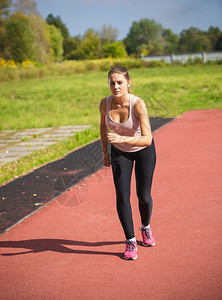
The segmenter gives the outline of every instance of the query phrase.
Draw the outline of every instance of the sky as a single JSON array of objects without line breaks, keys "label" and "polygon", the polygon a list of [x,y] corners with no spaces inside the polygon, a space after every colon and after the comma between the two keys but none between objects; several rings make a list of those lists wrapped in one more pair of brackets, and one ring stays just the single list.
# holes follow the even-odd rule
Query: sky
[{"label": "sky", "polygon": [[222,0],[34,0],[37,4],[37,10],[44,19],[51,13],[55,16],[60,16],[63,22],[67,27],[71,36],[83,35],[87,30],[91,28],[98,31],[102,30],[103,25],[110,25],[119,31],[118,40],[124,39],[127,35],[133,22],[138,22],[144,18],[152,19],[161,24],[163,28],[169,28],[175,33],[179,34],[183,29],[187,29],[192,26],[206,31],[210,26],[219,27],[222,31]]}]

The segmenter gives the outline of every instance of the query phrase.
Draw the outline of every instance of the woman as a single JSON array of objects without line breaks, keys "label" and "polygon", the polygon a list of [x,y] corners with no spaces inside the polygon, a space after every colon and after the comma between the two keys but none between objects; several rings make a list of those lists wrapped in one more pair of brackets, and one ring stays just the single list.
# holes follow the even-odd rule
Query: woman
[{"label": "woman", "polygon": [[[108,77],[111,95],[102,99],[99,106],[101,119],[100,124],[100,130],[104,165],[108,167],[112,166],[113,177],[115,186],[117,211],[126,237],[126,249],[124,255],[125,259],[137,259],[137,244],[135,236],[132,215],[130,200],[130,188],[133,165],[135,160],[135,171],[137,194],[141,219],[141,230],[143,242],[143,246],[154,246],[155,243],[150,226],[150,222],[153,204],[151,194],[152,179],[156,161],[156,155],[154,142],[152,136],[151,129],[146,107],[143,100],[130,93],[130,89],[131,81],[127,69],[122,66],[115,66],[108,72]],[[108,142],[111,142],[111,162],[108,150]]]}]

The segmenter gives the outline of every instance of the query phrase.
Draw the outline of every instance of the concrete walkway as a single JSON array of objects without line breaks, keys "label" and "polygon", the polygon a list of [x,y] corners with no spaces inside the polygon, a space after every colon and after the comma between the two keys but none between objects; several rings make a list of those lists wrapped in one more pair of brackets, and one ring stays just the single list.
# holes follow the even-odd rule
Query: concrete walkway
[{"label": "concrete walkway", "polygon": [[16,160],[22,157],[30,154],[37,150],[41,149],[50,145],[54,144],[60,140],[64,139],[90,127],[90,125],[82,125],[78,126],[64,126],[53,128],[55,127],[42,128],[28,129],[21,131],[12,130],[0,131],[0,166],[5,164]]}]

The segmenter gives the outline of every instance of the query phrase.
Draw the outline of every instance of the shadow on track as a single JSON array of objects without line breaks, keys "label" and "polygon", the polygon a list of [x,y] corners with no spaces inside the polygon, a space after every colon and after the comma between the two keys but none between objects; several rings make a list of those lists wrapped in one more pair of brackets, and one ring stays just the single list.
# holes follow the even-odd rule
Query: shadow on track
[{"label": "shadow on track", "polygon": [[11,241],[0,241],[0,248],[9,248],[16,249],[14,248],[22,249],[26,249],[29,251],[25,251],[13,253],[2,253],[1,256],[11,256],[28,254],[33,253],[39,253],[47,251],[57,252],[60,253],[78,254],[99,255],[109,255],[121,257],[122,259],[123,253],[110,252],[80,249],[72,249],[66,246],[94,247],[100,247],[108,245],[124,244],[124,242],[120,241],[113,242],[109,241],[105,242],[92,242],[76,241],[61,239],[29,239],[31,240]]}]

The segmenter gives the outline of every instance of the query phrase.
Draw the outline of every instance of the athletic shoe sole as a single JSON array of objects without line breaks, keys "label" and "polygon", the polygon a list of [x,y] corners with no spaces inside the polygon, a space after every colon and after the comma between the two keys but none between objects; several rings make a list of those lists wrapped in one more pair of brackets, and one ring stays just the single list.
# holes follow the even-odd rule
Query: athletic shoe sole
[{"label": "athletic shoe sole", "polygon": [[151,247],[155,246],[155,242],[154,244],[147,245],[142,242],[142,245],[145,247]]},{"label": "athletic shoe sole", "polygon": [[135,258],[126,258],[124,255],[124,259],[127,260],[136,260],[137,259],[137,255]]}]

